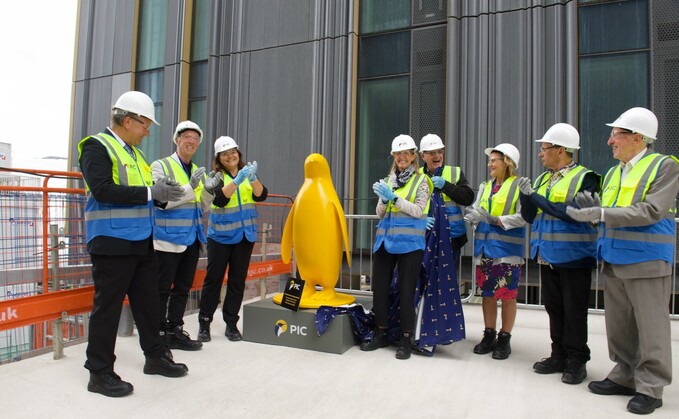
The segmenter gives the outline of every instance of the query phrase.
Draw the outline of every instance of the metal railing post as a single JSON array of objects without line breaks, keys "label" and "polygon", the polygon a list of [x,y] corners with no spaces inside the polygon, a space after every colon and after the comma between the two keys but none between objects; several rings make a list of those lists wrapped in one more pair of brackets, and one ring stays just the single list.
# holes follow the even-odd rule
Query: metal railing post
[{"label": "metal railing post", "polygon": [[54,360],[58,360],[64,358],[63,346],[64,348],[63,326],[63,322],[68,320],[68,315],[65,311],[61,313],[61,318],[53,321],[52,323],[53,357]]},{"label": "metal railing post", "polygon": [[[265,261],[267,256],[267,238],[270,233],[272,227],[271,224],[266,223],[262,223],[262,246],[261,250],[262,254],[262,261]],[[260,279],[260,299],[265,301],[267,293],[267,276]]]}]

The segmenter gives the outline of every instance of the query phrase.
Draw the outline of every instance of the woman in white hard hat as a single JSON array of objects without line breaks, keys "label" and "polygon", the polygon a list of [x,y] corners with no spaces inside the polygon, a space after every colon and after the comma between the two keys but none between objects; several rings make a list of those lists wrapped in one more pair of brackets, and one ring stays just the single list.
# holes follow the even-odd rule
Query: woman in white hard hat
[{"label": "woman in white hard hat", "polygon": [[222,309],[226,328],[225,335],[231,341],[241,341],[242,336],[237,326],[250,259],[257,237],[257,215],[256,202],[263,202],[269,193],[257,176],[257,161],[245,164],[242,154],[233,138],[223,135],[215,141],[213,171],[205,182],[205,190],[214,192],[215,196],[209,217],[207,241],[208,264],[200,301],[198,341],[207,342],[211,341],[210,324],[218,304],[223,279],[228,266],[227,292]]},{"label": "woman in white hard hat", "polygon": [[400,336],[396,355],[396,359],[408,359],[412,351],[412,341],[415,324],[414,292],[420,270],[425,243],[425,235],[430,194],[434,187],[428,177],[418,172],[417,148],[413,139],[407,135],[400,135],[393,139],[391,153],[394,161],[389,176],[373,185],[374,192],[379,197],[376,209],[377,214],[380,218],[375,237],[372,286],[373,290],[373,311],[375,315],[376,330],[373,339],[362,343],[359,349],[369,351],[388,346],[389,340],[387,336],[389,306],[389,291],[394,269],[398,268],[398,284],[400,304]]},{"label": "woman in white hard hat", "polygon": [[[516,316],[516,301],[524,251],[525,221],[520,214],[519,190],[515,172],[520,159],[519,151],[514,145],[503,143],[496,146],[485,149],[491,179],[481,185],[476,201],[465,217],[475,228],[474,251],[477,285],[481,290],[485,329],[482,341],[474,347],[474,354],[485,354],[492,352],[493,359],[506,359],[511,352],[510,339]],[[502,301],[501,319],[502,327],[498,334],[496,330],[498,299]]]}]

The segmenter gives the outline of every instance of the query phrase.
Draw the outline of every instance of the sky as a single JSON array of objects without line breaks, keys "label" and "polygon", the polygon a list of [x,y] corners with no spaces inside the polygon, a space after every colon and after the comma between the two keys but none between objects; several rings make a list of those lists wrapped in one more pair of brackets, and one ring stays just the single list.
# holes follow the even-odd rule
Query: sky
[{"label": "sky", "polygon": [[70,122],[77,10],[78,0],[22,0],[3,2],[2,11],[4,18],[0,30],[0,56],[4,59],[0,76],[0,120],[4,128],[0,131],[0,142],[12,144],[12,167],[19,168],[66,170],[66,160],[47,160],[43,157],[55,156],[66,158],[69,150]]}]

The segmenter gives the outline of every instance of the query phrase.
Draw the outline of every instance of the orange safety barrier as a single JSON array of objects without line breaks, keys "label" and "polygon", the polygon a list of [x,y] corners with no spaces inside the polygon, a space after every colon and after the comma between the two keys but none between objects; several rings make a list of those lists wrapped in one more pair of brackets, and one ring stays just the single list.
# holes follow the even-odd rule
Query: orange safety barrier
[{"label": "orange safety barrier", "polygon": [[[91,311],[94,292],[91,279],[91,267],[84,236],[84,220],[85,192],[82,187],[48,187],[48,182],[56,178],[76,186],[82,186],[81,173],[22,169],[2,169],[0,173],[0,222],[2,229],[0,236],[0,288],[6,291],[0,295],[0,331],[61,319],[63,315],[73,316]],[[289,196],[269,194],[269,200],[283,199],[284,203],[267,202],[258,204],[259,219],[263,222],[260,231],[263,241],[257,242],[246,280],[251,280],[291,273],[291,266],[280,259],[280,241],[287,212],[293,201]],[[192,290],[201,290],[205,275],[205,269],[197,269]],[[42,347],[44,333],[36,330],[34,348]],[[26,174],[36,176],[32,181],[24,179]],[[42,186],[38,186],[38,177],[43,177]],[[255,256],[262,260],[254,260]]]}]

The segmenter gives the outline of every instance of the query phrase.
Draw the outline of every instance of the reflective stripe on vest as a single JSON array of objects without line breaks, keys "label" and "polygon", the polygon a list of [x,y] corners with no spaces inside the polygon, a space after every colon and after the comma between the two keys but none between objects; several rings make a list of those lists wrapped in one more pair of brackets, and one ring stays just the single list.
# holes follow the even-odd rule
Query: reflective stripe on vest
[{"label": "reflective stripe on vest", "polygon": [[[206,243],[206,239],[203,227],[202,220],[203,213],[200,203],[200,196],[203,188],[201,183],[194,190],[194,200],[168,209],[164,209],[157,207],[154,208],[155,219],[153,232],[155,240],[160,240],[180,245],[191,246],[197,239],[202,243]],[[157,161],[163,169],[164,173],[181,185],[186,185],[190,183],[189,176],[179,162],[172,157],[168,157]],[[191,172],[197,170],[197,166],[192,163]]]},{"label": "reflective stripe on vest", "polygon": [[[524,257],[525,227],[521,227],[505,230],[501,227],[483,222],[479,222],[476,229],[474,244],[474,256],[482,255],[492,258],[515,256]],[[479,205],[494,216],[510,215],[516,213],[516,203],[519,197],[519,191],[515,176],[511,176],[503,183],[498,192],[491,196],[492,188],[492,180],[485,183],[484,190]]]},{"label": "reflective stripe on vest", "polygon": [[[417,250],[424,250],[425,244],[426,221],[429,205],[428,201],[421,217],[417,219],[402,212],[390,201],[387,205],[385,216],[379,222],[377,227],[373,252],[376,252],[383,243],[386,251],[393,254],[402,254],[411,252]],[[410,178],[407,184],[393,192],[400,198],[414,203],[417,192],[422,182],[428,182],[430,194],[433,189],[430,178],[423,174],[417,173]]]},{"label": "reflective stripe on vest", "polygon": [[[531,258],[535,259],[538,253],[547,263],[562,264],[582,259],[587,257],[596,258],[596,252],[597,228],[592,226],[588,223],[573,223],[564,221],[538,209],[538,214],[533,222],[530,241],[531,247]],[[569,171],[565,176],[560,179],[550,188],[550,172],[545,172],[536,180],[534,188],[538,194],[547,198],[550,202],[561,203],[572,203],[577,192],[580,188],[585,176],[592,172],[583,166],[579,165]]]},{"label": "reflective stripe on vest", "polygon": [[[645,262],[656,260],[664,260],[671,264],[674,262],[675,228],[674,219],[677,207],[672,206],[662,219],[655,223],[644,226],[630,227],[609,228],[603,223],[598,241],[598,254],[600,259],[612,264],[629,264]],[[657,153],[653,153],[645,156],[638,162],[621,183],[621,171],[619,166],[615,166],[608,171],[603,184],[602,203],[603,207],[626,207],[644,201],[647,192],[654,180],[660,167],[668,157]]]},{"label": "reflective stripe on vest", "polygon": [[[150,199],[145,205],[126,206],[99,202],[93,196],[86,181],[85,183],[87,199],[85,211],[86,231],[86,239],[88,243],[97,236],[105,236],[134,241],[146,239],[152,234],[152,211],[153,203]],[[123,186],[134,186],[149,187],[153,184],[150,168],[146,162],[142,153],[134,147],[133,149],[138,159],[133,159],[115,137],[103,133],[82,139],[78,146],[80,159],[84,142],[91,138],[100,142],[106,149],[112,163],[112,178],[115,184]]]},{"label": "reflective stripe on vest", "polygon": [[[253,190],[249,180],[245,179],[236,189],[225,207],[219,207],[212,203],[208,226],[208,237],[222,244],[234,244],[239,243],[244,237],[249,241],[254,243],[257,239],[257,235],[258,227],[257,222],[258,214],[255,203],[253,199]],[[226,174],[225,180],[231,179]]]}]

